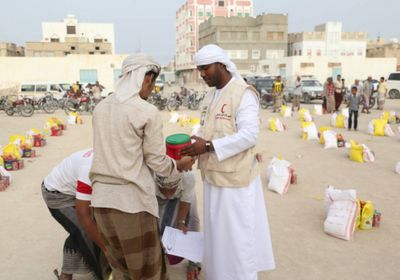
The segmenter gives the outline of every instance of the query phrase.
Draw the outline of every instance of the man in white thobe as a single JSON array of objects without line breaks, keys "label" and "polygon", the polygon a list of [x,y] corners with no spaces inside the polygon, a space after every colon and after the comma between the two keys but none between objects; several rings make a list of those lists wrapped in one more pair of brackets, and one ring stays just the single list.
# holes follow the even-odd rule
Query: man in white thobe
[{"label": "man in white thobe", "polygon": [[216,45],[207,45],[198,52],[194,58],[203,79],[211,87],[215,87],[206,97],[202,108],[202,112],[200,137],[194,136],[195,143],[181,151],[182,155],[199,156],[199,169],[201,170],[204,186],[205,274],[207,280],[256,280],[258,271],[270,270],[275,268],[268,221],[261,180],[258,170],[254,150],[259,132],[259,100],[256,91],[245,83],[242,78],[237,72],[236,66],[230,61],[224,51]]}]

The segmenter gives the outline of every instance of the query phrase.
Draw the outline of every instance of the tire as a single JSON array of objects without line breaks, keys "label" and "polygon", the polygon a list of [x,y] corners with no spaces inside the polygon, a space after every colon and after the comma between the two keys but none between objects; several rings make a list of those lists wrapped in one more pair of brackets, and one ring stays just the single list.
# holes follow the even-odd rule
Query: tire
[{"label": "tire", "polygon": [[5,111],[8,116],[13,116],[14,115],[14,111],[13,107],[7,107],[9,108],[5,108]]},{"label": "tire", "polygon": [[376,98],[370,98],[369,107],[369,109],[371,109],[375,106],[376,102]]},{"label": "tire", "polygon": [[167,104],[167,107],[168,111],[177,111],[179,109],[179,105],[178,107],[176,100],[172,100],[174,99],[170,100],[169,100]]},{"label": "tire", "polygon": [[64,110],[67,115],[69,115],[70,112],[76,112],[77,110],[75,109],[75,105],[72,101],[68,101],[64,103]]},{"label": "tire", "polygon": [[189,104],[189,107],[190,109],[195,111],[199,109],[200,105],[200,102],[198,101],[194,101],[194,102]]},{"label": "tire", "polygon": [[306,104],[310,104],[311,103],[311,99],[309,95],[307,94],[308,93],[304,94],[304,103]]},{"label": "tire", "polygon": [[48,114],[53,114],[55,112],[56,108],[54,105],[53,101],[49,101],[51,102],[47,102],[43,104],[43,110]]},{"label": "tire", "polygon": [[400,98],[400,94],[399,90],[393,89],[389,91],[389,97],[392,99]]},{"label": "tire", "polygon": [[25,117],[31,117],[34,113],[34,107],[30,104],[26,104],[23,106],[21,106],[21,115]]}]

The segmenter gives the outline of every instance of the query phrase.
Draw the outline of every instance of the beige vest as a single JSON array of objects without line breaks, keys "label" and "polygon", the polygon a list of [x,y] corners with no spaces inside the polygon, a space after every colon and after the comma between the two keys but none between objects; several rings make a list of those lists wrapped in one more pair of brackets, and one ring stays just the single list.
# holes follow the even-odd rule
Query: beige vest
[{"label": "beige vest", "polygon": [[[231,135],[237,132],[236,121],[236,114],[243,96],[246,90],[251,90],[258,99],[258,94],[252,87],[237,81],[231,81],[220,94],[220,96],[211,104],[216,90],[211,91],[206,97],[202,107],[201,132],[204,139],[209,141]],[[199,159],[199,168],[201,171],[203,179],[215,186],[222,187],[247,187],[253,179],[258,175],[258,168],[253,147],[232,157],[223,161],[219,162],[215,153],[212,152],[201,155]]]}]

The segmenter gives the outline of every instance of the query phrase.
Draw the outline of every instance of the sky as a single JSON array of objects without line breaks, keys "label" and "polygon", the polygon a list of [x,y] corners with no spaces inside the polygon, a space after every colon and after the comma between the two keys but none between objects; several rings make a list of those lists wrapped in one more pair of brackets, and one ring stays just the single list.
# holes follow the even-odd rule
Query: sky
[{"label": "sky", "polygon": [[[74,14],[80,22],[92,22],[113,23],[114,27],[116,43],[116,54],[129,54],[139,50],[153,55],[157,60],[164,64],[173,59],[175,52],[175,19],[176,11],[186,0],[115,0],[111,1],[101,0],[20,0],[18,1],[7,1],[2,6],[0,14],[0,41],[7,42],[12,42],[22,45],[27,41],[39,41],[41,37],[41,22],[62,21],[67,14]],[[369,38],[380,36],[388,39],[400,37],[400,0],[334,0],[253,0],[254,6],[254,15],[265,13],[287,13],[289,17],[289,32],[313,31],[314,26],[329,21],[342,21],[344,31],[363,31],[368,33]]]}]

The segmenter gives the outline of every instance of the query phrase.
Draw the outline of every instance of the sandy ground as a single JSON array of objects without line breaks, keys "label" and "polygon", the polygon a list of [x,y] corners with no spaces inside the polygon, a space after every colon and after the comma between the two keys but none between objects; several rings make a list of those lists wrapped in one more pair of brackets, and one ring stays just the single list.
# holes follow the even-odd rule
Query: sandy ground
[{"label": "sandy ground", "polygon": [[[359,132],[350,132],[338,129],[346,140],[354,139],[369,146],[376,154],[376,162],[371,164],[360,164],[349,161],[347,149],[325,150],[318,142],[308,142],[300,139],[300,123],[297,112],[292,118],[282,120],[288,125],[288,131],[281,133],[274,133],[267,130],[267,119],[274,115],[268,110],[261,111],[262,127],[257,150],[264,152],[264,161],[262,168],[263,180],[266,184],[265,171],[269,160],[275,155],[279,155],[295,164],[298,175],[298,185],[292,187],[286,195],[282,196],[264,189],[277,267],[275,271],[259,273],[259,279],[399,279],[400,271],[399,263],[400,257],[400,214],[397,201],[400,196],[400,176],[394,173],[394,166],[400,159],[400,137],[372,137],[366,133],[368,121],[379,115],[375,109],[371,115],[361,115],[360,119]],[[0,279],[18,280],[23,279],[55,279],[52,273],[54,268],[60,268],[63,243],[67,235],[60,225],[51,217],[41,197],[40,186],[42,180],[58,162],[73,152],[91,146],[92,142],[91,116],[83,116],[84,124],[79,126],[69,126],[63,137],[49,137],[47,147],[38,148],[38,157],[31,160],[25,160],[26,166],[23,170],[12,173],[14,180],[12,185],[6,192],[0,193]],[[383,215],[381,228],[369,231],[356,231],[354,242],[348,242],[328,236],[323,231],[324,212],[322,199],[324,190],[327,185],[332,185],[338,188],[356,188],[359,199],[372,200]],[[31,127],[42,128],[48,116],[44,114],[35,114],[32,118],[9,117],[0,111],[0,144],[6,144],[11,133],[23,133]],[[183,131],[190,132],[190,129],[167,123],[169,112],[163,112],[165,135]],[[170,269],[171,280],[185,279],[184,264]],[[202,184],[198,175],[197,189],[201,219],[202,219]],[[317,126],[329,125],[329,116],[316,117]],[[400,112],[400,100],[388,102],[387,109],[394,109]],[[192,116],[199,116],[198,112],[181,111]],[[64,113],[60,111],[57,115],[65,119]],[[83,276],[76,279],[89,279]]]}]

